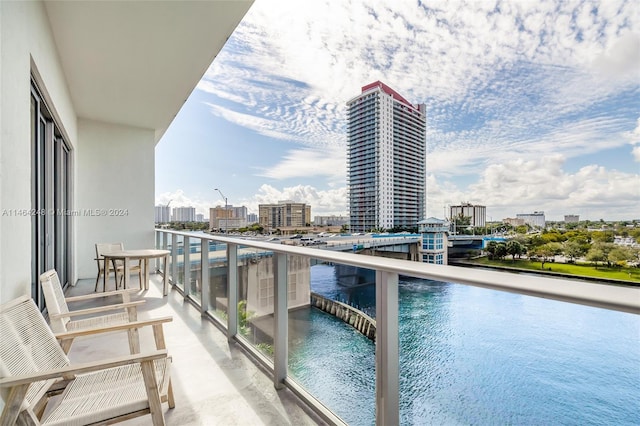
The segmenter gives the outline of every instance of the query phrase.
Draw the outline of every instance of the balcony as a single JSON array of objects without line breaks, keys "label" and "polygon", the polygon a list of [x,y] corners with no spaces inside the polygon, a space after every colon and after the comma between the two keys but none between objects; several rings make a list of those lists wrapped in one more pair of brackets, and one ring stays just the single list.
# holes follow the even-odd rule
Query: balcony
[{"label": "balcony", "polygon": [[[571,311],[566,318],[567,325],[555,338],[551,331],[543,330],[535,341],[529,340],[525,330],[516,329],[513,335],[502,329],[505,324],[532,321],[535,327],[545,327],[545,317],[563,306],[585,305],[598,308],[576,307],[606,313],[606,321],[615,321],[627,343],[637,338],[640,289],[433,265],[202,234],[156,230],[156,247],[171,249],[168,271],[173,289],[163,298],[158,278],[145,298],[149,315],[173,315],[175,321],[166,327],[167,345],[174,359],[174,373],[177,407],[166,413],[168,424],[372,424],[411,424],[446,421],[438,411],[410,412],[401,396],[407,390],[406,377],[412,375],[419,366],[408,364],[400,346],[412,339],[399,321],[403,308],[399,300],[399,276],[459,283],[454,285],[482,299],[486,293],[498,295],[496,309],[492,314],[484,311],[480,316],[496,315],[490,326],[491,333],[507,347],[521,345],[523,361],[512,371],[514,384],[531,374],[527,380],[535,381],[541,371],[537,364],[535,348],[554,340],[573,339],[596,345],[600,342],[582,334],[573,322],[586,321],[582,311]],[[306,339],[313,339],[313,324],[304,307],[309,300],[309,285],[319,277],[307,273],[310,268],[323,264],[340,266],[343,279],[357,277],[357,268],[364,273],[350,283],[356,286],[367,280],[375,283],[376,345],[365,342],[351,354],[355,361],[327,364],[317,351],[323,350],[331,356],[340,357],[345,343],[351,345],[355,340],[353,328],[346,338],[332,337],[307,350],[306,356],[313,365],[312,371],[299,366]],[[419,381],[419,389],[434,389],[431,396],[437,404],[456,406],[464,396],[464,388],[460,393],[441,388],[440,374]],[[116,345],[111,342],[77,341],[71,358],[111,354]],[[461,332],[451,330],[429,335],[430,345],[448,350],[458,344],[459,339],[473,340],[466,329]],[[476,365],[468,374],[488,372],[483,386],[507,389],[512,383],[511,379],[492,375],[488,365]],[[470,321],[464,318],[455,324],[454,317],[479,308],[453,300],[453,316],[447,318],[443,326],[455,328]],[[631,344],[625,355],[603,343],[610,357],[630,356],[632,366],[640,357]],[[358,378],[358,392],[340,394],[344,377]],[[508,312],[508,292],[522,296],[516,309]],[[581,380],[599,382],[604,374],[588,371]],[[506,398],[502,403],[514,405],[517,415],[524,400]],[[92,282],[83,282],[71,292],[90,292]],[[329,393],[314,391],[316,382],[330,383]],[[470,414],[466,421],[474,423],[493,420]],[[438,328],[429,310],[425,329]],[[626,398],[635,398],[639,392],[633,381]],[[510,371],[494,359],[488,359],[499,371]],[[482,348],[491,336],[480,335],[477,344]],[[345,419],[357,408],[364,417]],[[447,288],[436,285],[434,294],[448,292]],[[598,388],[595,394],[580,397],[601,399]],[[532,419],[541,420],[541,414],[534,411]],[[446,360],[434,360],[435,369]],[[426,336],[421,330],[413,330],[417,335]],[[465,413],[474,407],[463,405]],[[502,323],[499,316],[510,316]],[[546,363],[555,361],[547,356]]]},{"label": "balcony", "polygon": [[[162,275],[152,275],[150,289],[137,298],[147,300],[139,309],[139,319],[172,315],[173,321],[164,326],[165,339],[173,360],[172,369],[172,382],[176,403],[175,409],[168,409],[164,404],[166,425],[192,425],[308,425],[325,424],[320,418],[309,411],[305,404],[288,389],[276,391],[270,378],[239,345],[229,342],[223,332],[210,321],[202,320],[198,311],[191,306],[178,291],[171,291],[167,297],[162,296]],[[107,335],[76,339],[69,354],[71,362],[89,362],[128,354],[127,333],[112,333]],[[94,281],[86,278],[67,291],[67,296],[75,296],[93,292]],[[141,348],[155,348],[151,330],[141,330]],[[147,415],[122,423],[128,425],[148,425],[150,421]],[[77,308],[96,305],[92,303],[74,304]],[[139,283],[134,278],[134,288]]]}]

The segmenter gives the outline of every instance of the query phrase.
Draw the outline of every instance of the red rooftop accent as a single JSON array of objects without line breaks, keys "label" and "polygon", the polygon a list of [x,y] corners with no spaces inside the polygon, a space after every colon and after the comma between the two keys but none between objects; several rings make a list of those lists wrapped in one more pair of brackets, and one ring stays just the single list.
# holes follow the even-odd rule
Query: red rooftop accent
[{"label": "red rooftop accent", "polygon": [[398,93],[385,84],[380,81],[376,81],[376,82],[366,85],[362,87],[362,94],[366,91],[375,87],[379,87],[386,93],[390,95],[395,99],[406,104],[406,105],[418,110],[418,108],[412,104],[403,97]]}]

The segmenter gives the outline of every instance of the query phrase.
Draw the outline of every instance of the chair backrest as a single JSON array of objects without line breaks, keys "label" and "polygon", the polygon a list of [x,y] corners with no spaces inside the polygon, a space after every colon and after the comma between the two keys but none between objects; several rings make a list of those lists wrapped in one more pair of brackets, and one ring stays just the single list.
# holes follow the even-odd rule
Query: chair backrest
[{"label": "chair backrest", "polygon": [[124,246],[122,242],[118,243],[95,243],[96,255],[96,259],[98,263],[98,267],[100,270],[104,270],[104,263],[103,254],[116,251],[124,251]]},{"label": "chair backrest", "polygon": [[[40,282],[49,314],[64,314],[69,312],[68,306],[66,302],[60,281],[56,271],[52,269],[40,275]],[[55,333],[58,333],[67,331],[66,325],[70,321],[70,317],[57,318],[50,315],[50,321],[51,327]]]},{"label": "chair backrest", "polygon": [[[0,305],[0,328],[1,332],[0,345],[0,378],[26,374],[59,368],[69,365],[69,361],[33,300],[25,295],[4,304]],[[29,404],[36,402],[39,397],[48,385],[48,381],[33,383],[29,388],[26,399]]]}]

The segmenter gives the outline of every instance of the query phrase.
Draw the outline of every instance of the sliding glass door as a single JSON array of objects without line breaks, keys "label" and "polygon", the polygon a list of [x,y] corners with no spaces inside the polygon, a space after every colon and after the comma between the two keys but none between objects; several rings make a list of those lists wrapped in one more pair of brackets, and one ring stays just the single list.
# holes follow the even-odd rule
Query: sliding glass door
[{"label": "sliding glass door", "polygon": [[31,292],[34,300],[41,310],[45,307],[39,283],[39,275],[47,270],[55,268],[64,287],[69,284],[71,268],[71,220],[72,216],[71,191],[71,182],[72,158],[71,151],[36,85],[32,80],[31,95],[31,140],[32,162],[32,205],[30,210],[32,225],[32,279]]}]

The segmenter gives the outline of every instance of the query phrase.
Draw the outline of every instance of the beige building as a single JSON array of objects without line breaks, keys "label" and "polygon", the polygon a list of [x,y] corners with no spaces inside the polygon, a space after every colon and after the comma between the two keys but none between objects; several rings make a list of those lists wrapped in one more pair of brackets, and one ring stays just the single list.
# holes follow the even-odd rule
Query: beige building
[{"label": "beige building", "polygon": [[289,227],[304,227],[309,225],[311,221],[311,207],[304,203],[299,203],[288,200],[284,201],[280,201],[276,204],[259,204],[259,224],[268,230],[274,230],[278,228]]},{"label": "beige building", "polygon": [[209,225],[210,229],[228,230],[242,228],[247,226],[247,222],[246,217],[239,217],[236,215],[240,210],[238,209],[247,209],[244,207],[240,208],[236,208],[232,206],[228,206],[227,208],[220,206],[213,207],[215,208],[210,208],[209,215]]}]

